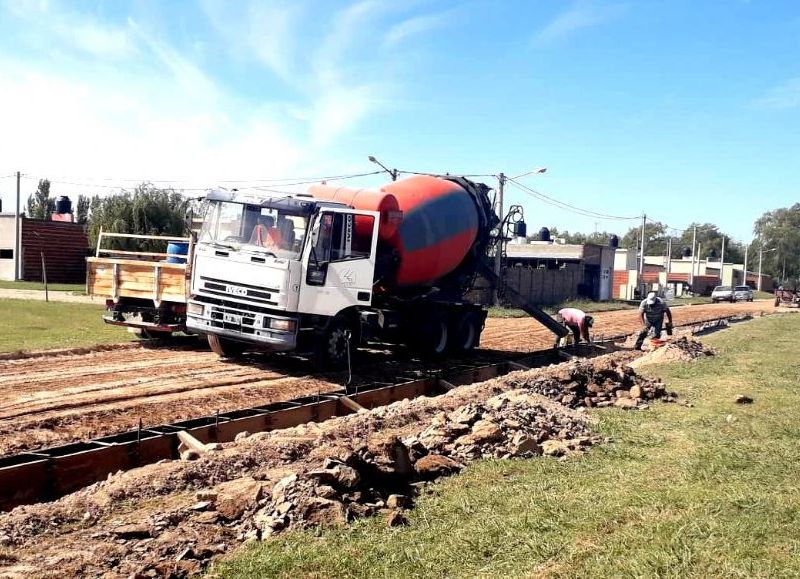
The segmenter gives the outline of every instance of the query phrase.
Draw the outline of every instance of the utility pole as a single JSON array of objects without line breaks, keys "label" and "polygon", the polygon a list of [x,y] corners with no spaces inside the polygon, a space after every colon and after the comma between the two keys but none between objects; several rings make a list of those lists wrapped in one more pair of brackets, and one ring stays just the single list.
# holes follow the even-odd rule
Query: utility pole
[{"label": "utility pole", "polygon": [[668,246],[666,260],[666,267],[667,279],[668,279],[671,267],[671,262],[672,242],[672,238],[670,235],[668,238]]},{"label": "utility pole", "polygon": [[743,285],[748,285],[747,281],[747,277],[748,255],[750,243],[748,243],[745,250],[744,265],[744,274]]},{"label": "utility pole", "polygon": [[639,268],[639,277],[638,284],[640,288],[640,292],[642,290],[645,255],[645,249],[646,245],[645,238],[646,214],[643,214],[642,217],[641,240],[641,250]]},{"label": "utility pole", "polygon": [[724,283],[724,268],[725,246],[726,237],[723,234],[722,241],[721,255],[720,266],[720,284],[723,285]]},{"label": "utility pole", "polygon": [[494,305],[500,305],[499,290],[499,286],[502,274],[502,258],[504,239],[504,215],[503,204],[504,188],[506,180],[506,176],[501,172],[498,176],[497,207],[497,213],[500,219],[500,223],[498,226],[498,239],[496,244],[494,269],[497,280],[494,290]]},{"label": "utility pole", "polygon": [[757,290],[761,292],[762,286],[762,272],[763,250],[763,243],[761,242],[761,238],[759,238],[759,264],[758,271]]},{"label": "utility pole", "polygon": [[695,269],[696,247],[696,242],[697,226],[695,225],[693,229],[693,238],[692,245],[691,262],[690,277],[689,281],[690,285],[692,291],[694,291],[694,275]]},{"label": "utility pole", "polygon": [[15,221],[14,232],[15,238],[14,261],[14,278],[16,282],[21,279],[21,235],[20,198],[20,187],[21,175],[18,170],[16,173],[16,200]]}]

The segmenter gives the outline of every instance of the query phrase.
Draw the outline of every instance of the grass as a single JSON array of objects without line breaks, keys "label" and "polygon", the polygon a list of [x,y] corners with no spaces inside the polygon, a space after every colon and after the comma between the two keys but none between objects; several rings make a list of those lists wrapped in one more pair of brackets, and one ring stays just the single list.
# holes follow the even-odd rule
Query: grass
[{"label": "grass", "polygon": [[[572,300],[559,303],[554,305],[544,306],[543,310],[552,315],[556,313],[563,308],[577,308],[582,310],[587,313],[627,309],[631,309],[635,307],[623,301],[614,300],[599,302],[588,300]],[[489,317],[502,318],[519,318],[529,316],[521,309],[492,306],[488,308],[488,313]]]},{"label": "grass", "polygon": [[[718,355],[688,364],[666,365],[650,369],[694,407],[656,403],[646,412],[627,412],[615,409],[592,411],[600,419],[597,430],[615,440],[567,462],[550,459],[478,462],[459,475],[436,483],[409,514],[410,527],[387,529],[381,517],[359,521],[349,528],[292,533],[245,549],[212,570],[224,578],[273,577],[800,577],[800,493],[797,442],[800,438],[800,370],[796,360],[796,330],[800,317],[788,315],[757,320],[705,338],[718,350]],[[754,397],[753,405],[737,405],[732,401],[738,392]]]},{"label": "grass", "polygon": [[[40,282],[26,281],[8,281],[0,280],[0,289],[38,290],[44,291],[44,284]],[[86,288],[85,284],[51,284],[48,284],[48,291],[67,291],[85,294]]]},{"label": "grass", "polygon": [[0,299],[0,317],[3,321],[3,330],[0,334],[0,352],[12,352],[22,350],[81,347],[99,344],[129,341],[135,337],[122,328],[105,324],[101,318],[104,307],[92,304],[79,304],[10,299],[4,300]]}]

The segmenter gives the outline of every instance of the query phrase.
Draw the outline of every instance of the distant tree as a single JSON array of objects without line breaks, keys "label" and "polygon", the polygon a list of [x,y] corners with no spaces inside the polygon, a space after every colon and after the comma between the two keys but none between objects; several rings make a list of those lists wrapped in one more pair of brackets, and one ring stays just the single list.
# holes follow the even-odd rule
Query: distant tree
[{"label": "distant tree", "polygon": [[755,260],[760,247],[764,249],[763,258],[763,270],[784,284],[788,284],[794,287],[800,280],[800,203],[796,203],[790,207],[778,209],[765,213],[755,222],[754,233],[758,237],[751,248]]},{"label": "distant tree", "polygon": [[[680,251],[685,247],[691,248],[696,226],[696,241],[700,249],[699,258],[703,259],[710,257],[718,259],[722,257],[722,241],[725,237],[725,261],[731,263],[744,263],[744,247],[719,230],[717,226],[711,223],[692,223],[682,233],[673,244],[673,249],[676,243]],[[674,252],[672,257],[677,257]]]},{"label": "distant tree", "polygon": [[[648,222],[645,227],[645,255],[666,255],[667,250],[669,243],[669,235],[667,235],[667,227],[663,224],[659,222]],[[620,246],[624,248],[638,250],[640,242],[641,232],[641,226],[636,226],[629,229],[620,241]]]},{"label": "distant tree", "polygon": [[89,197],[79,194],[76,202],[75,219],[78,224],[86,224],[88,221],[90,205],[90,201]]},{"label": "distant tree", "polygon": [[[100,229],[107,232],[147,235],[165,235],[184,236],[187,231],[186,219],[190,201],[172,189],[159,189],[148,183],[143,183],[132,192],[124,191],[118,194],[105,197],[94,196],[91,202],[91,211],[88,222],[89,239],[91,247],[96,244]],[[126,240],[117,240],[114,245],[116,249],[130,249],[137,248],[147,251],[164,251],[157,243],[135,244]]]},{"label": "distant tree", "polygon": [[40,179],[36,191],[28,198],[26,215],[30,218],[37,219],[48,219],[55,210],[55,200],[50,197],[50,181],[46,179]]}]

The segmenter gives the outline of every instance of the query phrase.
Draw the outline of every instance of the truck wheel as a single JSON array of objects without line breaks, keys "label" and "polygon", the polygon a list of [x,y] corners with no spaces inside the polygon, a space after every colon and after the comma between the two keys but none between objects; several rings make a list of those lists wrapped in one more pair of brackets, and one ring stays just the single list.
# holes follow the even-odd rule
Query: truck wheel
[{"label": "truck wheel", "polygon": [[226,358],[236,357],[242,354],[246,348],[246,344],[212,334],[208,334],[207,339],[210,347],[218,356]]},{"label": "truck wheel", "polygon": [[480,340],[481,324],[479,316],[472,312],[468,312],[455,323],[451,326],[448,338],[448,347],[450,351],[456,354],[461,354],[469,352],[475,349],[478,345]]},{"label": "truck wheel", "polygon": [[448,343],[448,324],[442,317],[433,315],[428,319],[424,321],[419,329],[419,336],[415,338],[412,343],[422,355],[435,357],[443,355],[447,351]]},{"label": "truck wheel", "polygon": [[347,366],[348,356],[348,341],[349,343],[349,351],[351,358],[354,353],[353,336],[351,327],[345,319],[336,317],[320,335],[315,354],[318,364],[334,368],[341,368]]}]

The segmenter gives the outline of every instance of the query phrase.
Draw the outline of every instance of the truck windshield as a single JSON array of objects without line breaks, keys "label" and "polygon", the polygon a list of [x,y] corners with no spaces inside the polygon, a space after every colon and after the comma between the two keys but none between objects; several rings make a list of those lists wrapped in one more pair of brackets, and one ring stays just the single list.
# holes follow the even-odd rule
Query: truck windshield
[{"label": "truck windshield", "polygon": [[228,246],[249,251],[268,253],[280,258],[299,260],[307,227],[307,217],[271,208],[233,202],[211,201],[199,237],[199,241]]}]

